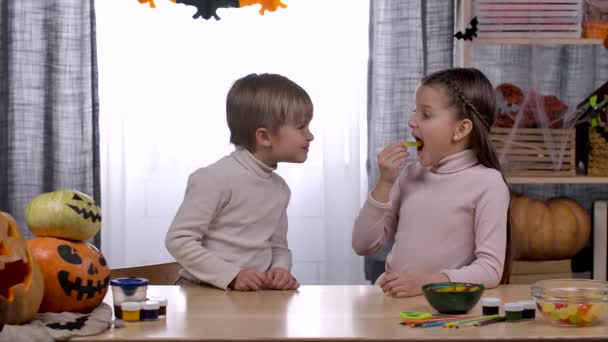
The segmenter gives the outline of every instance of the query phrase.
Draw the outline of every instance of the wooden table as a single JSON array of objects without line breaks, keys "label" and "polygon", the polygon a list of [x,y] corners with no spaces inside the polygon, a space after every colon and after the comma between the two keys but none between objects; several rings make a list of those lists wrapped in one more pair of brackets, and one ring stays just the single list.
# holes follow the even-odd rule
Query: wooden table
[{"label": "wooden table", "polygon": [[[433,311],[423,296],[400,299],[391,298],[383,294],[379,288],[371,286],[303,286],[297,291],[227,292],[211,288],[197,287],[149,286],[148,296],[159,295],[168,297],[167,317],[158,321],[128,322],[126,328],[111,329],[97,336],[74,339],[80,341],[96,341],[119,340],[123,341],[162,340],[174,341],[197,340],[205,341],[220,340],[226,341],[329,340],[360,340],[365,341],[394,340],[421,341],[494,341],[498,340],[519,341],[555,340],[565,341],[594,340],[608,341],[608,326],[604,324],[591,327],[578,328],[553,326],[538,317],[533,321],[514,323],[501,323],[480,327],[471,327],[458,329],[438,327],[428,328],[411,328],[400,325],[399,312],[404,310]],[[483,296],[502,298],[503,302],[530,299],[530,288],[526,285],[509,285],[486,291]],[[481,308],[479,303],[470,313],[481,314]],[[113,305],[110,291],[105,299],[106,303]]]}]

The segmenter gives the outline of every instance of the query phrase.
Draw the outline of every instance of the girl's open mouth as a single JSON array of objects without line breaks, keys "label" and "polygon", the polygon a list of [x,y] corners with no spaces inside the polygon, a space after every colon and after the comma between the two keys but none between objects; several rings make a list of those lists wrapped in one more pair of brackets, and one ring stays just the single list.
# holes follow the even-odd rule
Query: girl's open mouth
[{"label": "girl's open mouth", "polygon": [[420,139],[419,138],[415,138],[417,143],[417,151],[421,151],[422,150],[424,146],[424,142]]}]

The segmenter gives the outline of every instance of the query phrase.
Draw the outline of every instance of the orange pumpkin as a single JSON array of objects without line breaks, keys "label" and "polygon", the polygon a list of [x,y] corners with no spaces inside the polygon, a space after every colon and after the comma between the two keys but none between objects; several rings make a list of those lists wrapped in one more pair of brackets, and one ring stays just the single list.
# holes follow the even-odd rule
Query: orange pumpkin
[{"label": "orange pumpkin", "polygon": [[105,259],[99,249],[86,242],[78,242],[49,237],[39,237],[26,241],[34,257],[39,264],[44,278],[44,297],[39,312],[61,312],[66,311],[88,313],[99,305],[107,292],[110,278],[110,271]]},{"label": "orange pumpkin", "polygon": [[553,198],[545,202],[524,196],[515,196],[511,202],[511,226],[516,252],[516,258],[520,260],[545,260],[570,258],[579,252],[586,244],[590,236],[591,222],[589,213],[576,201],[570,198]]},{"label": "orange pumpkin", "polygon": [[44,288],[42,275],[36,262],[27,248],[26,242],[21,235],[18,225],[12,216],[0,211],[0,324],[21,324],[30,321],[35,315],[42,301]]}]

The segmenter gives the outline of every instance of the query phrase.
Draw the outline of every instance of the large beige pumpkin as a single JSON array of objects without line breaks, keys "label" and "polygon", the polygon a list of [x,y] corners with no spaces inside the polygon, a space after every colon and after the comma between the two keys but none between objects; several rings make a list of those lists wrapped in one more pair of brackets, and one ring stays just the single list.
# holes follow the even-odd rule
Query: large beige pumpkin
[{"label": "large beige pumpkin", "polygon": [[12,216],[0,211],[0,324],[20,324],[28,322],[33,319],[43,299],[44,287],[42,274],[37,263],[28,249],[25,241],[21,235],[17,224]]},{"label": "large beige pumpkin", "polygon": [[586,244],[590,236],[591,222],[589,213],[576,200],[569,198],[552,198],[545,202],[524,196],[516,196],[511,201],[510,209],[511,219],[511,227],[516,253],[516,258],[520,260],[545,260],[570,258],[579,252]]},{"label": "large beige pumpkin", "polygon": [[101,218],[100,209],[91,197],[81,192],[73,190],[60,190],[52,192],[44,193],[37,196],[31,200],[26,209],[25,215],[26,223],[33,234],[39,237],[53,237],[78,241],[84,241],[90,239],[99,231],[101,223]]}]

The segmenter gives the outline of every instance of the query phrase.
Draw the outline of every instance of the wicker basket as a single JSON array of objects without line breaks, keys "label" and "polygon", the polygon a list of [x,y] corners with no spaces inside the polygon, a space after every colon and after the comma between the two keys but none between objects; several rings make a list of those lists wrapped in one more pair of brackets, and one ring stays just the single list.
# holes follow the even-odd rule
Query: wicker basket
[{"label": "wicker basket", "polygon": [[[492,127],[491,138],[500,156],[504,156],[501,160],[501,165],[506,174],[510,176],[544,176],[548,177],[561,176],[574,176],[576,172],[575,163],[575,130],[561,129],[519,128],[513,133],[511,128],[500,128]],[[557,163],[555,159],[561,157],[561,164]]]},{"label": "wicker basket", "polygon": [[588,176],[608,176],[608,133],[600,133],[603,129],[598,127],[598,128],[589,128],[589,141],[588,164]]}]

